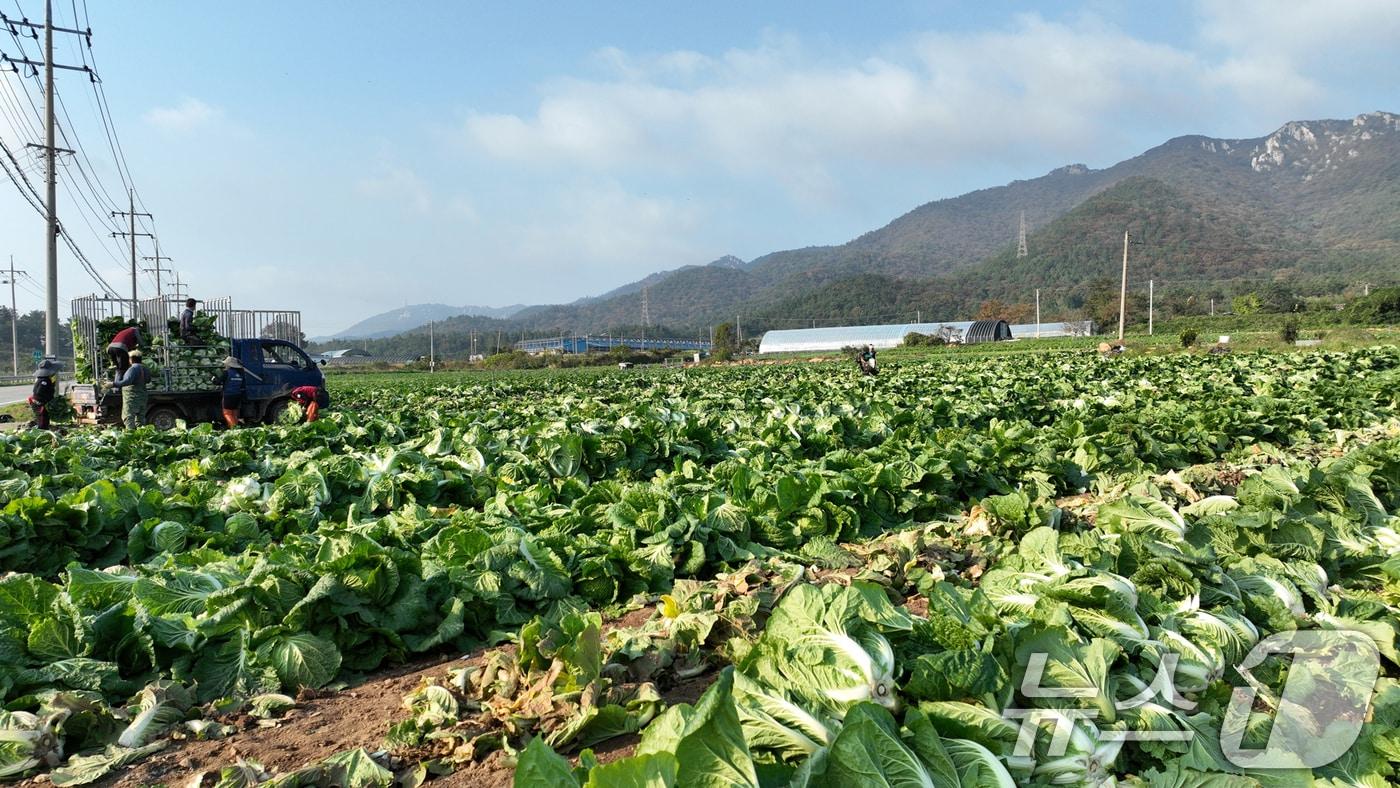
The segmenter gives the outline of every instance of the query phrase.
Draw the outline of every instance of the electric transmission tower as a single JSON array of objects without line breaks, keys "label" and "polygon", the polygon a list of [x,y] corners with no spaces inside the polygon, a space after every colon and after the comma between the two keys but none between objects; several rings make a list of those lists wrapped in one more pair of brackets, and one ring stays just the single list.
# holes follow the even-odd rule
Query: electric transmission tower
[{"label": "electric transmission tower", "polygon": [[644,328],[649,328],[650,323],[649,304],[649,287],[643,287],[642,292],[642,322]]},{"label": "electric transmission tower", "polygon": [[1027,230],[1025,214],[1022,210],[1020,217],[1018,240],[1017,258],[1024,258],[1028,256],[1027,237]]}]

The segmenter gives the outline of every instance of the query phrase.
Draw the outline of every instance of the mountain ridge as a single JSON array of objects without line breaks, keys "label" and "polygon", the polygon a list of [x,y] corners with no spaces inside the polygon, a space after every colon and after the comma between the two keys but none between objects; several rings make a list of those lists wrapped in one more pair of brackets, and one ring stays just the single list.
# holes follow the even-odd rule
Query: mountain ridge
[{"label": "mountain ridge", "polygon": [[[1094,203],[1092,215],[1074,217],[1073,226],[1090,227],[1101,243],[1091,249],[1062,230],[1039,235],[1094,198],[1129,180],[1133,183],[1113,200],[1173,207],[1159,233],[1159,242],[1173,246],[1159,273],[1186,272],[1206,279],[1229,270],[1236,279],[1275,270],[1307,279],[1362,271],[1381,271],[1400,258],[1391,253],[1351,256],[1325,251],[1333,247],[1400,243],[1400,115],[1378,111],[1343,120],[1290,121],[1264,136],[1237,139],[1190,135],[1176,137],[1101,170],[1073,163],[1031,178],[924,203],[843,244],[783,250],[724,265],[688,265],[661,271],[596,296],[564,304],[532,306],[511,318],[513,329],[536,333],[598,332],[642,324],[642,289],[652,322],[685,333],[743,314],[765,314],[829,287],[846,288],[858,277],[876,277],[901,292],[888,296],[895,303],[946,288],[972,301],[958,304],[960,314],[976,310],[978,301],[1005,290],[995,279],[1003,272],[989,261],[1014,261],[1017,223],[1023,210],[1031,236],[1031,261],[1009,264],[1019,278],[1046,276],[1077,292],[1060,300],[1067,305],[1082,299],[1091,277],[1076,274],[1072,261],[1113,257],[1113,244],[1104,240],[1111,223],[1124,214],[1116,202]],[[1222,245],[1247,243],[1255,250],[1247,254],[1219,254]],[[1153,215],[1135,213],[1143,232],[1152,236]],[[1200,260],[1216,260],[1219,268],[1201,267]],[[847,313],[816,316],[850,319]]]},{"label": "mountain ridge", "polygon": [[312,339],[317,342],[340,340],[384,338],[394,336],[425,326],[430,322],[465,316],[507,319],[525,309],[527,305],[519,304],[502,307],[490,307],[471,305],[457,307],[438,303],[426,303],[409,305],[377,314],[359,321],[348,328],[334,334]]}]

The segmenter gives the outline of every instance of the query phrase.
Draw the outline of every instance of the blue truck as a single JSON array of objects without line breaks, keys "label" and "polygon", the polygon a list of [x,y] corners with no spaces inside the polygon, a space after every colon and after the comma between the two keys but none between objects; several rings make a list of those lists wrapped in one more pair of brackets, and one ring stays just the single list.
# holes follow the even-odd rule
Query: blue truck
[{"label": "blue truck", "polygon": [[[222,304],[205,311],[215,317],[221,339],[220,344],[189,347],[170,337],[166,327],[169,313],[179,314],[174,305],[153,300],[139,302],[136,313],[155,336],[142,338],[142,351],[153,377],[147,388],[148,403],[143,422],[166,430],[179,424],[222,423],[222,359],[232,355],[243,365],[245,385],[240,421],[244,423],[275,423],[291,403],[290,391],[303,386],[325,387],[323,370],[300,346],[300,313],[283,311],[233,310]],[[92,297],[74,302],[75,331],[82,331],[94,367],[94,382],[72,384],[64,391],[82,423],[117,424],[121,415],[121,395],[105,387],[113,372],[106,366],[105,347],[94,326],[118,308],[123,315],[133,311],[127,302]]]},{"label": "blue truck", "polygon": [[[321,369],[295,343],[273,339],[235,339],[230,342],[229,354],[239,359],[244,366],[246,386],[240,419],[243,423],[275,423],[290,404],[290,391],[301,386],[325,387],[325,379]],[[209,388],[196,390],[178,390],[164,387],[160,379],[153,379],[148,388],[148,406],[143,422],[164,430],[175,427],[180,419],[191,424],[203,422],[222,423],[222,389],[218,381],[218,370],[209,369]],[[80,420],[88,423],[115,424],[121,417],[121,400],[119,392],[102,390],[100,385],[75,385],[67,392]]]}]

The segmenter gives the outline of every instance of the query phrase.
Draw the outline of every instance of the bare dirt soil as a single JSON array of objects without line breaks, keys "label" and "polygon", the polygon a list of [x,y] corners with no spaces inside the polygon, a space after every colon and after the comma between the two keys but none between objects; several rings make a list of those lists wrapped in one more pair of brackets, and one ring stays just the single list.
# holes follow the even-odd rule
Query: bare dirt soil
[{"label": "bare dirt soil", "polygon": [[[241,722],[249,727],[227,738],[213,741],[187,741],[175,745],[97,784],[125,788],[158,784],[183,785],[197,773],[235,764],[241,758],[255,761],[274,773],[287,772],[342,751],[361,747],[377,751],[391,723],[403,716],[402,697],[417,686],[424,677],[442,675],[459,657],[409,665],[373,678],[353,688],[304,700],[273,727],[259,727],[254,719]],[[485,650],[470,656],[479,659]]]},{"label": "bare dirt soil", "polygon": [[[177,741],[167,749],[102,780],[95,785],[118,788],[158,785],[184,786],[197,774],[236,764],[240,758],[255,761],[274,774],[289,772],[340,752],[362,747],[373,753],[380,748],[390,726],[407,716],[402,699],[426,678],[441,678],[452,668],[481,663],[494,649],[514,649],[512,645],[480,649],[463,656],[441,656],[384,671],[353,687],[332,693],[304,693],[297,706],[273,726],[263,727],[253,718],[241,717],[226,721],[242,730],[219,741]],[[432,780],[434,785],[485,788],[512,785],[515,765],[504,753],[494,752],[482,760],[465,766],[452,774]],[[715,678],[711,673],[688,679],[662,695],[667,704],[695,701]],[[593,748],[600,761],[607,762],[632,754],[638,739],[629,735],[605,742]],[[638,627],[650,618],[655,608],[647,605],[605,624],[605,630]],[[50,785],[33,779],[20,785],[27,788]]]}]

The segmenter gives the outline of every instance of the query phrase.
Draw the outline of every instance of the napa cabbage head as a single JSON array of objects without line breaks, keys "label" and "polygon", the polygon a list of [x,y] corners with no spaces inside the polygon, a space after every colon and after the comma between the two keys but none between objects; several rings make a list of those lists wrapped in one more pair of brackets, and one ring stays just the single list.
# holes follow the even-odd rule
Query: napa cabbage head
[{"label": "napa cabbage head", "polygon": [[858,582],[849,587],[832,584],[821,586],[805,584],[795,586],[777,606],[756,646],[742,662],[741,671],[792,699],[800,705],[839,718],[855,703],[870,702],[894,711],[898,706],[895,659],[891,646],[882,631],[904,631],[913,625],[907,614],[891,605],[880,588]]},{"label": "napa cabbage head", "polygon": [[66,714],[49,715],[42,718],[32,713],[20,711],[12,712],[0,711],[0,779],[8,779],[22,775],[31,770],[42,767],[52,767],[62,762],[64,756],[63,741],[60,729]]},{"label": "napa cabbage head", "polygon": [[226,513],[251,510],[258,508],[263,496],[263,489],[258,477],[250,475],[229,481],[219,504],[219,508]]}]

